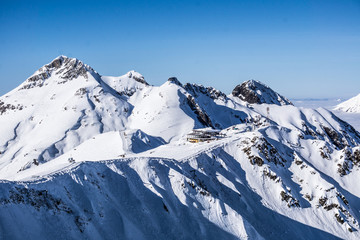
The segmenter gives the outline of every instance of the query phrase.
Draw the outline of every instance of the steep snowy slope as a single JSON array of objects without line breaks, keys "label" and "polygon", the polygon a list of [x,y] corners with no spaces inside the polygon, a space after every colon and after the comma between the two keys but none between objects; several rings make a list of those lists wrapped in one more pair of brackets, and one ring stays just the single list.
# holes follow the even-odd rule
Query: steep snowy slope
[{"label": "steep snowy slope", "polygon": [[335,110],[340,110],[345,112],[354,113],[360,113],[360,94],[346,101],[341,103],[335,107]]},{"label": "steep snowy slope", "polygon": [[[95,163],[73,163],[68,167],[54,175],[46,174],[38,180],[27,182],[2,182],[1,221],[2,229],[13,229],[14,223],[9,224],[9,216],[23,216],[15,219],[16,225],[26,226],[17,231],[5,231],[3,236],[20,238],[23,233],[35,231],[34,236],[41,238],[104,238],[123,237],[133,239],[147,239],[155,237],[162,239],[174,238],[181,239],[198,238],[217,239],[221,238],[232,239],[240,238],[261,239],[336,239],[335,235],[347,239],[357,239],[359,235],[358,218],[359,195],[345,189],[321,169],[313,166],[311,160],[320,160],[320,157],[306,160],[301,157],[299,152],[291,148],[293,143],[284,141],[283,138],[290,139],[293,134],[292,130],[284,131],[273,126],[254,126],[254,131],[246,131],[248,124],[244,123],[236,126],[236,131],[231,128],[223,130],[227,137],[222,140],[195,145],[181,141],[168,144],[128,158]],[[49,213],[48,221],[58,223],[44,229],[42,219],[37,216]],[[59,226],[63,229],[68,229],[67,233],[59,232]],[[311,139],[302,139],[301,142],[311,142]],[[25,223],[31,221],[31,226]]]},{"label": "steep snowy slope", "polygon": [[126,74],[122,76],[118,77],[104,76],[101,77],[102,80],[112,88],[118,92],[120,96],[126,96],[130,97],[131,96],[137,91],[141,90],[145,88],[150,85],[145,81],[145,80],[143,76],[135,71],[131,70],[133,71],[130,71]]},{"label": "steep snowy slope", "polygon": [[223,128],[244,121],[249,111],[243,107],[239,106],[240,110],[236,110],[233,103],[229,104],[225,95],[214,90],[210,93],[202,91],[205,87],[187,84],[184,88],[178,81],[167,81],[160,87],[151,86],[147,83],[142,75],[134,71],[129,72],[123,76],[117,77],[101,76],[90,67],[78,60],[61,56],[41,68],[16,89],[0,98],[1,104],[0,123],[7,128],[1,129],[0,142],[1,161],[0,166],[0,176],[6,177],[27,169],[40,165],[66,153],[85,141],[99,134],[111,131],[123,131],[127,129],[135,130],[140,129],[146,134],[162,138],[166,141],[177,140],[189,133],[194,128],[209,127]]},{"label": "steep snowy slope", "polygon": [[[325,109],[295,108],[288,100],[259,82],[249,81],[237,86],[229,97],[217,89],[194,84],[183,84],[173,77],[160,86],[150,86],[141,74],[131,71],[120,77],[101,76],[90,67],[78,60],[60,56],[40,69],[20,86],[0,98],[0,124],[7,127],[0,128],[0,203],[0,239],[22,239],[26,236],[41,239],[254,239],[360,239],[360,191],[357,185],[360,178],[360,135],[354,128]],[[193,144],[186,141],[186,136],[193,128],[215,127],[225,136],[216,141]]]},{"label": "steep snowy slope", "polygon": [[129,103],[135,106],[129,119],[130,123],[129,127],[142,129],[148,134],[161,137],[168,141],[181,139],[194,128],[198,128],[209,127],[222,129],[245,121],[245,119],[250,117],[252,111],[234,102],[226,97],[226,95],[211,88],[206,89],[205,87],[194,84],[187,84],[184,86],[175,78],[171,78],[160,87],[149,87],[137,92],[129,98]]},{"label": "steep snowy slope", "polygon": [[7,127],[1,129],[0,140],[1,161],[0,166],[0,174],[12,174],[46,162],[72,149],[84,141],[97,134],[110,131],[124,130],[126,120],[132,107],[115,90],[109,87],[93,69],[78,60],[60,56],[47,65],[41,68],[32,76],[17,88],[0,99],[7,107],[2,109],[0,120],[1,125]]}]

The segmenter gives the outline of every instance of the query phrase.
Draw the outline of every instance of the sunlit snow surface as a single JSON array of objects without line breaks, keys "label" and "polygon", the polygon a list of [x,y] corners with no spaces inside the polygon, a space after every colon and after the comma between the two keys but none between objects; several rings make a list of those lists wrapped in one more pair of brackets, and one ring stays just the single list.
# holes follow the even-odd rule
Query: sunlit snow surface
[{"label": "sunlit snow surface", "polygon": [[[42,68],[16,89],[1,97],[0,136],[0,239],[255,239],[359,239],[360,201],[359,175],[360,135],[348,124],[341,120],[345,115],[333,114],[321,106],[301,107],[293,100],[294,105],[248,104],[233,96],[224,94],[215,89],[191,84],[183,85],[174,78],[159,86],[150,86],[139,73],[132,71],[118,77],[101,76],[88,66],[77,60],[61,56]],[[212,127],[220,129],[224,137],[216,141],[193,144],[186,141],[186,136],[193,128]]]},{"label": "sunlit snow surface", "polygon": [[[339,99],[310,99],[298,100],[294,99],[296,100],[292,100],[295,106],[311,108],[316,108],[314,109],[321,107],[325,108],[331,111],[336,115],[349,123],[358,131],[360,131],[360,112],[348,112],[338,109],[337,110],[338,104],[339,105],[346,102],[346,101]],[[353,108],[355,109],[359,109],[360,111],[360,104],[358,104],[358,106]]]}]

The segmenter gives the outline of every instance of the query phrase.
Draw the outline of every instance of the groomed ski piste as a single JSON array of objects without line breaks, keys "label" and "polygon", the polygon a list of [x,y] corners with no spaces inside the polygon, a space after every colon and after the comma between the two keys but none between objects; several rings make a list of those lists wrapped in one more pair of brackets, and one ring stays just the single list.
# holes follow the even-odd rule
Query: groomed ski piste
[{"label": "groomed ski piste", "polygon": [[[102,76],[89,66],[76,59],[61,56],[41,68],[17,88],[0,98],[0,185],[0,239],[7,239],[146,239],[359,239],[360,191],[358,187],[360,156],[360,135],[353,127],[325,109],[297,108],[287,99],[260,82],[251,80],[237,86],[231,94],[227,95],[216,89],[194,84],[183,84],[173,77],[160,86],[151,86],[140,73],[133,71],[119,77]],[[223,135],[216,140],[193,143],[187,142],[187,135],[194,129],[217,129]]]}]

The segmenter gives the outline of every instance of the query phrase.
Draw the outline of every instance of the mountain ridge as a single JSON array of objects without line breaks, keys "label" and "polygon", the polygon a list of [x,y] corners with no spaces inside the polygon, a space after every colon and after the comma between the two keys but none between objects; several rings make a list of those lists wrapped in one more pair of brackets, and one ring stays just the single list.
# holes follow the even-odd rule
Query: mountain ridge
[{"label": "mountain ridge", "polygon": [[259,81],[255,80],[248,80],[239,85],[236,86],[232,92],[232,95],[239,98],[240,99],[251,104],[264,104],[262,103],[281,105],[293,105],[289,100],[271,89],[271,88]]},{"label": "mountain ridge", "polygon": [[[0,124],[5,127],[0,129],[0,216],[1,236],[16,239],[26,232],[41,239],[54,238],[84,238],[95,239],[100,237],[132,239],[171,238],[284,239],[294,238],[357,239],[360,231],[359,220],[360,192],[357,186],[360,166],[360,134],[352,126],[325,109],[296,108],[289,101],[263,84],[248,81],[234,94],[227,95],[214,88],[190,83],[182,84],[177,78],[171,78],[160,86],[149,85],[141,74],[132,70],[119,77],[102,76],[79,60],[67,60],[62,55],[49,64],[35,81],[26,80],[24,84],[37,83],[28,88],[9,92],[0,98]],[[194,129],[202,129],[207,127],[217,129],[223,136],[214,141],[190,143],[185,138]],[[44,222],[58,223],[67,231],[61,233],[51,226],[46,230]],[[248,100],[239,98],[244,91],[250,92]],[[14,227],[8,223],[9,218],[14,220]],[[256,96],[259,101],[253,102],[251,96]],[[263,89],[252,88],[252,83]],[[21,230],[14,230],[21,225]]]},{"label": "mountain ridge", "polygon": [[338,110],[351,113],[360,113],[360,94],[358,94],[358,95],[351,98],[341,103],[336,106],[335,106],[334,110]]}]

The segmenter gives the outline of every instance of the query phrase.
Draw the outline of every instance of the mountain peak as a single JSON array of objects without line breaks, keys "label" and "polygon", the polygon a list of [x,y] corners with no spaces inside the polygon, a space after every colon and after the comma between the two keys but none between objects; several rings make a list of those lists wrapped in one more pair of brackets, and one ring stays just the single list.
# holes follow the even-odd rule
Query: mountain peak
[{"label": "mountain peak", "polygon": [[70,58],[61,54],[49,63],[43,66],[35,72],[32,76],[28,78],[19,90],[26,89],[43,86],[45,80],[49,78],[54,75],[63,80],[58,83],[65,83],[66,81],[70,81],[81,76],[86,79],[88,78],[88,72],[97,74],[91,67],[79,60],[75,58]]},{"label": "mountain peak", "polygon": [[269,88],[267,85],[258,80],[251,79],[244,82],[244,83],[248,85],[249,86],[256,87],[254,86],[260,85],[264,87]]},{"label": "mountain peak", "polygon": [[360,111],[360,94],[358,94],[358,95],[351,98],[346,101],[343,102],[339,104],[335,107],[335,110],[339,110],[341,111],[355,113],[359,113]]},{"label": "mountain peak", "polygon": [[170,77],[168,80],[169,83],[172,83],[182,87],[183,86],[181,82],[175,77]]},{"label": "mountain peak", "polygon": [[146,81],[143,75],[133,70],[129,71],[127,74],[128,78],[131,78],[138,82],[142,83],[148,86],[149,85]]},{"label": "mountain peak", "polygon": [[282,96],[260,81],[251,79],[251,80],[246,81],[241,84],[237,85],[232,92],[232,95],[241,99],[242,100],[251,104],[260,104],[267,103],[265,104],[287,105],[293,105],[288,99]]},{"label": "mountain peak", "polygon": [[83,65],[90,69],[92,69],[87,65],[83,63],[83,62],[76,58],[70,58],[64,55],[60,55],[54,59],[49,63],[40,68],[38,71],[41,71],[45,69],[57,69],[62,67],[63,66],[69,67],[69,65],[73,67],[77,66],[78,65]]}]

